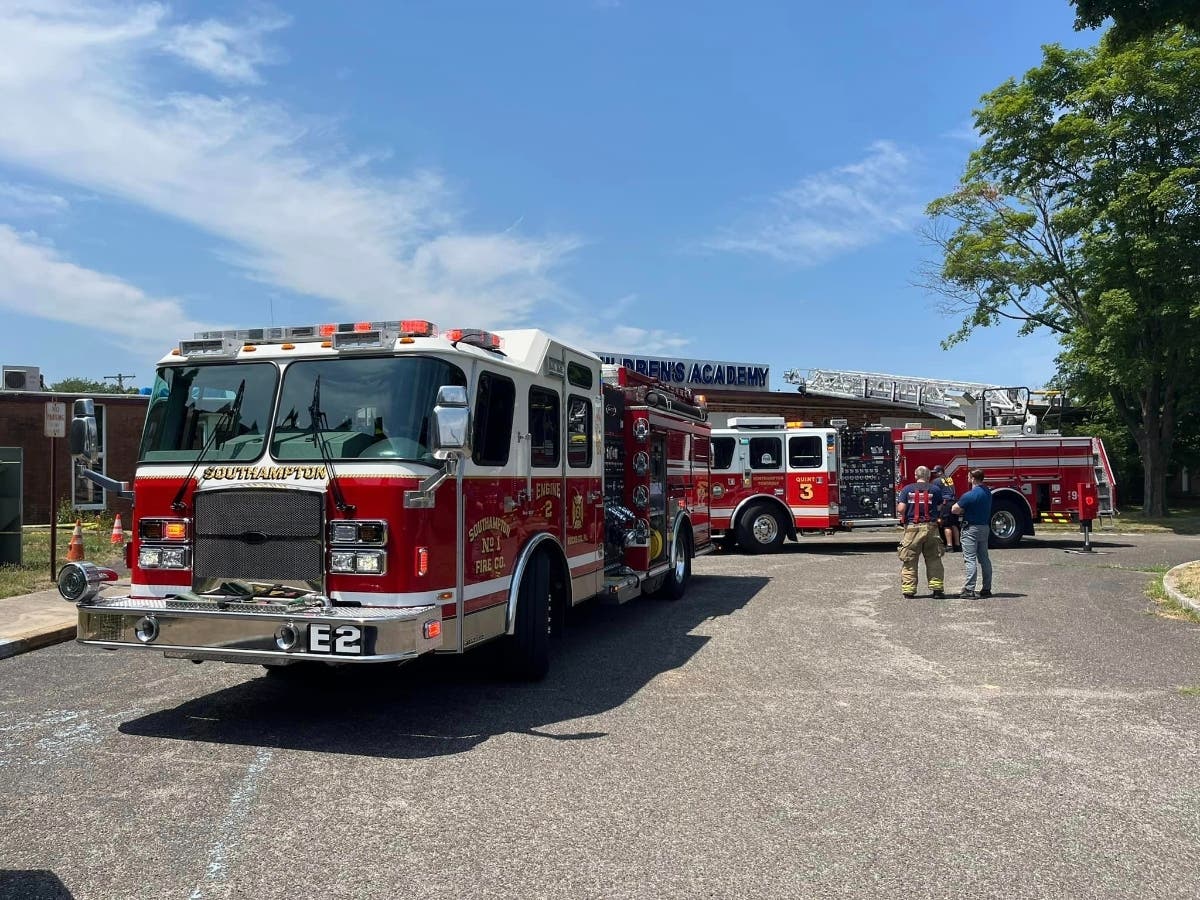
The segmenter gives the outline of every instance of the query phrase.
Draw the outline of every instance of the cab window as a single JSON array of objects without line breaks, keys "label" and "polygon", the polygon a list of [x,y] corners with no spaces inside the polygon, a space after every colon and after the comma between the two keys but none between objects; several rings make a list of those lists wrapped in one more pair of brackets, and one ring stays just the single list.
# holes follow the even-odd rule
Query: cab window
[{"label": "cab window", "polygon": [[769,470],[782,468],[782,439],[778,437],[755,437],[750,439],[749,447],[750,453],[750,468],[756,470]]},{"label": "cab window", "polygon": [[819,435],[804,435],[789,437],[788,449],[789,457],[788,462],[790,468],[821,468],[824,462],[823,442]]},{"label": "cab window", "polygon": [[473,416],[473,463],[483,466],[502,466],[508,463],[515,398],[515,385],[511,379],[488,372],[482,372],[479,377]]},{"label": "cab window", "polygon": [[567,457],[569,466],[573,468],[589,468],[592,461],[592,405],[589,400],[572,394],[568,399],[567,429],[568,439]]},{"label": "cab window", "polygon": [[713,458],[712,469],[717,470],[728,470],[731,466],[736,444],[735,437],[712,437],[711,444]]},{"label": "cab window", "polygon": [[560,460],[560,442],[559,431],[560,403],[558,393],[536,386],[529,390],[529,427],[531,446],[531,463],[533,467],[549,468],[558,467]]}]

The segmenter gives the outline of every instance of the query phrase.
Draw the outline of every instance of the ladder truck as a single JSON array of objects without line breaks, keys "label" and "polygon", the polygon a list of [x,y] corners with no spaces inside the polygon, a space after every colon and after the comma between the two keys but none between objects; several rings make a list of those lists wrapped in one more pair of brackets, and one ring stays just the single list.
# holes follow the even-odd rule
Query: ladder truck
[{"label": "ladder truck", "polygon": [[[968,491],[970,469],[983,468],[993,499],[989,545],[1002,548],[1014,547],[1041,522],[1086,521],[1113,513],[1116,489],[1111,465],[1100,438],[1005,433],[998,429],[953,430],[871,427],[815,427],[810,423],[788,423],[781,417],[734,417],[725,428],[713,429],[712,522],[714,534],[753,553],[777,550],[787,538],[797,539],[804,534],[899,525],[895,512],[897,490],[913,480],[917,466],[940,467],[953,479],[956,497]],[[1081,503],[1095,503],[1095,514]]]},{"label": "ladder truck", "polygon": [[[102,486],[137,498],[127,556],[132,584],[127,597],[100,593],[116,573],[87,562],[66,565],[57,579],[62,596],[78,606],[78,642],[93,647],[161,652],[171,658],[264,665],[270,674],[323,673],[326,665],[395,663],[430,653],[456,654],[498,641],[511,674],[538,679],[548,670],[548,638],[560,628],[565,609],[593,598],[618,604],[646,592],[677,599],[688,589],[693,558],[710,551],[709,490],[710,432],[704,403],[689,392],[602,363],[597,356],[538,330],[439,329],[427,320],[398,320],[200,332],[159,361],[132,485],[91,474]],[[72,451],[85,459],[95,448],[95,419],[89,401],[80,400],[71,427]]]}]

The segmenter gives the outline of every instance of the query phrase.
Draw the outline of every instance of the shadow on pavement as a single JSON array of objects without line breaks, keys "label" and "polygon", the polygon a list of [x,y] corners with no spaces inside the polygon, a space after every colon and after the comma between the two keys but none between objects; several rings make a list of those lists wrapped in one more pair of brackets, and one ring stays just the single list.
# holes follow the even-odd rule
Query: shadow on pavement
[{"label": "shadow on pavement", "polygon": [[53,872],[46,870],[8,870],[0,869],[0,900],[16,899],[25,900],[72,900],[73,895]]},{"label": "shadow on pavement", "polygon": [[746,605],[769,580],[761,577],[696,576],[685,598],[674,603],[644,597],[618,607],[586,604],[569,616],[567,634],[553,645],[550,674],[540,683],[501,682],[486,647],[459,657],[436,657],[398,668],[339,672],[321,687],[283,683],[266,675],[121,724],[120,733],[137,736],[393,758],[422,758],[467,752],[495,734],[522,733],[557,740],[590,740],[606,737],[605,732],[557,730],[554,725],[617,708],[658,675],[686,664],[710,639],[692,632],[708,620],[732,614]]}]

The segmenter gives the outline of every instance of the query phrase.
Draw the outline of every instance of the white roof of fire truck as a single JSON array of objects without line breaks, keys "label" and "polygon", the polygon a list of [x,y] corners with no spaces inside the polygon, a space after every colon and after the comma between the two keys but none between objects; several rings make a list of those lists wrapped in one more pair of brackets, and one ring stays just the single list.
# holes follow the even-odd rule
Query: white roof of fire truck
[{"label": "white roof of fire truck", "polygon": [[560,347],[599,365],[599,357],[589,351],[567,344],[538,329],[503,330],[492,332],[480,329],[440,329],[427,320],[393,320],[387,321],[221,330],[197,332],[193,339],[181,341],[178,347],[160,361],[160,366],[216,360],[248,361],[255,359],[331,358],[371,353],[460,352],[532,374],[548,374],[547,359],[555,346]]}]

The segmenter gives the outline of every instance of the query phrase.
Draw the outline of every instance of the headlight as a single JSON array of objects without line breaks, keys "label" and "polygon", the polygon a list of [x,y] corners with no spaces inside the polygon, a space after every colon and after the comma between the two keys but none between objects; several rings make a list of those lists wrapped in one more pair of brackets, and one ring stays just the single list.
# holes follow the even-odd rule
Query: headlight
[{"label": "headlight", "polygon": [[330,523],[329,530],[330,543],[337,546],[352,545],[385,546],[387,538],[387,522],[380,520],[342,520]]},{"label": "headlight", "polygon": [[381,551],[332,551],[330,557],[330,567],[332,572],[348,574],[383,574],[386,570],[386,554]]},{"label": "headlight", "polygon": [[331,537],[333,543],[342,544],[348,544],[355,543],[358,539],[358,526],[354,523],[340,523],[334,523],[331,527]]},{"label": "headlight", "polygon": [[144,547],[139,549],[138,562],[139,567],[144,568],[159,568],[162,564],[162,550],[158,548],[148,548]]},{"label": "headlight", "polygon": [[176,547],[140,547],[138,557],[138,566],[145,569],[166,568],[182,569],[188,568],[190,564],[190,556],[188,548]]},{"label": "headlight", "polygon": [[186,548],[166,548],[162,550],[162,566],[166,568],[184,568],[188,565]]}]

